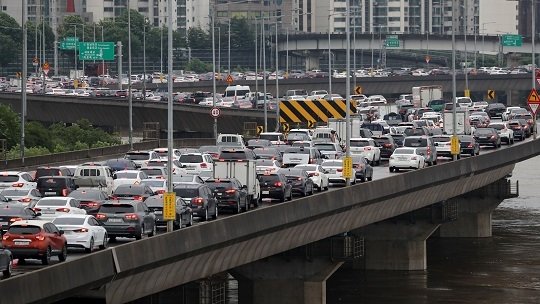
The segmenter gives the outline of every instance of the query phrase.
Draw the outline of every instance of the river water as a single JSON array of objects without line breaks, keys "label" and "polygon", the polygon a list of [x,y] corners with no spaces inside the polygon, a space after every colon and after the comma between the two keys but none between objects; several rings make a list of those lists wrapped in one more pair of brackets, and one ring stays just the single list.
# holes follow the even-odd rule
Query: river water
[{"label": "river water", "polygon": [[496,304],[519,303],[540,303],[540,156],[516,164],[511,180],[519,180],[519,197],[505,200],[493,213],[493,238],[457,238],[449,239],[431,238],[426,242],[428,267],[426,271],[363,271],[348,269],[339,269],[327,282],[327,304],[388,303],[483,303]]}]

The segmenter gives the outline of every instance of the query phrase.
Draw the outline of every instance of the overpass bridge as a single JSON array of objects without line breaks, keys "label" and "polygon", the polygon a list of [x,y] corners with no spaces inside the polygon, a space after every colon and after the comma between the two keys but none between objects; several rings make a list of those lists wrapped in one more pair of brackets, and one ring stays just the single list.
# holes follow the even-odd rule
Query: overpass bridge
[{"label": "overpass bridge", "polygon": [[[323,248],[326,240],[345,234],[363,238],[365,242],[364,268],[390,270],[418,270],[427,268],[425,239],[436,232],[440,237],[491,237],[491,211],[510,194],[507,178],[516,163],[540,154],[540,140],[534,140],[500,150],[374,181],[319,194],[225,218],[123,245],[87,255],[77,260],[61,263],[0,282],[2,302],[15,304],[24,303],[46,303],[79,295],[96,297],[91,303],[125,303],[229,270],[239,281],[239,297],[241,303],[325,303],[325,281],[344,261],[334,255],[323,257],[314,254],[317,248]],[[400,216],[427,211],[427,216],[415,220],[401,221]],[[301,256],[290,254],[283,257],[280,252],[304,252]],[[343,252],[351,251],[351,247],[344,242]],[[337,248],[329,245],[331,253]]]}]

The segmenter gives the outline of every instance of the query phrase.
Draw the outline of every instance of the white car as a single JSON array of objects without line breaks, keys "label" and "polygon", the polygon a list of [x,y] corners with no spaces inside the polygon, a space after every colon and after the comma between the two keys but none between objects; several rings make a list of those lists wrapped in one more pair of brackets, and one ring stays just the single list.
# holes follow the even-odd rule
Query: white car
[{"label": "white car", "polygon": [[141,171],[147,174],[150,179],[162,179],[166,178],[167,174],[167,171],[165,167],[159,166],[146,166],[139,169],[139,171]]},{"label": "white car", "polygon": [[343,150],[339,144],[338,143],[330,142],[314,142],[313,147],[318,149],[322,155],[326,156],[329,159],[339,159],[343,154]]},{"label": "white car", "polygon": [[509,115],[512,111],[514,109],[519,109],[522,107],[514,106],[509,106],[511,107],[507,107],[505,111],[502,114],[502,120],[505,121],[509,120]]},{"label": "white car", "polygon": [[256,171],[258,174],[262,174],[267,173],[269,174],[277,172],[281,167],[280,163],[276,160],[270,159],[257,159],[255,163],[256,163]]},{"label": "white car", "polygon": [[148,175],[144,172],[143,172],[136,170],[122,170],[114,173],[113,178],[114,178],[113,185],[113,189],[116,189],[119,185],[126,184],[139,184],[141,183],[143,179],[149,179]]},{"label": "white car", "polygon": [[[168,157],[168,148],[155,148],[153,151],[156,153],[159,158],[159,159],[167,161]],[[174,159],[178,159],[182,153],[181,153],[179,149],[173,149],[172,152],[172,158]]]},{"label": "white car", "polygon": [[373,106],[378,105],[383,105],[387,104],[387,101],[385,97],[381,95],[372,95],[368,97],[366,101],[367,101],[369,105]]},{"label": "white car", "polygon": [[16,201],[21,203],[25,205],[33,206],[36,202],[40,200],[42,197],[41,193],[35,188],[11,187],[1,190],[0,194],[6,198],[10,199],[14,202]]},{"label": "white car", "polygon": [[329,184],[329,180],[328,176],[325,171],[321,165],[313,164],[305,164],[303,165],[299,165],[295,166],[295,168],[302,169],[306,171],[311,179],[312,179],[313,183],[320,193],[320,191],[328,190]]},{"label": "white car", "polygon": [[505,141],[504,142],[509,145],[514,143],[515,139],[514,137],[514,133],[513,129],[509,127],[508,122],[491,122],[488,126],[488,127],[496,129],[499,134],[501,138],[501,142]]},{"label": "white car", "polygon": [[419,152],[417,148],[403,147],[394,150],[393,154],[389,157],[389,172],[397,172],[401,169],[419,169],[425,167],[425,159]]},{"label": "white car", "polygon": [[[183,167],[183,166],[178,159],[174,159],[172,163],[172,173],[176,175],[177,174],[185,175],[187,172]],[[167,160],[155,160],[151,161],[147,161],[146,166],[153,167],[162,167],[166,168],[168,163]]]},{"label": "white car", "polygon": [[51,197],[45,197],[38,201],[33,208],[34,211],[41,213],[40,219],[45,220],[52,220],[59,216],[63,214],[86,214],[85,210],[79,208],[80,202],[76,199],[69,197],[62,197],[55,196]]},{"label": "white car", "polygon": [[164,178],[152,178],[148,179],[145,179],[140,182],[150,187],[153,192],[157,194],[162,194],[167,191],[167,180]]},{"label": "white car", "polygon": [[213,171],[214,167],[213,159],[211,155],[206,153],[185,153],[180,156],[179,161],[182,165],[182,169],[184,169],[186,174],[192,174],[196,175],[201,173],[203,171]]},{"label": "white car", "polygon": [[380,164],[380,158],[381,160],[380,151],[380,146],[374,139],[370,138],[350,138],[350,150],[351,154],[359,154],[365,157],[369,161],[371,165]]},{"label": "white car", "polygon": [[[334,183],[345,184],[346,180],[343,174],[343,159],[333,159],[331,160],[324,160],[321,166],[325,171],[328,177],[329,183],[336,184]],[[351,185],[356,183],[356,173],[353,167],[353,172],[351,181]]]},{"label": "white car", "polygon": [[34,180],[32,176],[27,172],[19,171],[2,171],[0,174],[0,189],[5,188],[11,187],[26,188],[36,188],[37,184]]},{"label": "white car", "polygon": [[[432,136],[437,152],[437,156],[448,157],[452,158],[453,156],[451,153],[451,136],[446,134],[442,135]],[[458,157],[459,159],[459,154]]]},{"label": "white car", "polygon": [[153,93],[146,93],[145,100],[150,101],[161,101],[161,96],[157,95],[156,95]]},{"label": "white car", "polygon": [[65,214],[57,217],[52,221],[59,229],[64,231],[64,234],[67,240],[68,247],[73,248],[82,248],[88,253],[92,252],[95,248],[103,249],[107,248],[108,240],[107,231],[92,215],[78,214]]}]

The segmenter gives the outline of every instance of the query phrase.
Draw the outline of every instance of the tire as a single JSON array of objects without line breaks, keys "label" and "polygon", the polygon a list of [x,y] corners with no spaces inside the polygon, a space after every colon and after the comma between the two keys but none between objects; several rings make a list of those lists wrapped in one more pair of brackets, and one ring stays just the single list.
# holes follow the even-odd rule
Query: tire
[{"label": "tire", "polygon": [[242,210],[242,209],[240,205],[240,201],[237,201],[236,208],[237,209],[233,212],[236,214],[240,214]]},{"label": "tire", "polygon": [[13,260],[11,257],[10,259],[6,270],[3,271],[3,279],[7,279],[7,278],[11,277],[13,268]]},{"label": "tire", "polygon": [[186,225],[187,227],[191,227],[193,224],[193,215],[191,212],[190,215],[189,221]]},{"label": "tire", "polygon": [[292,201],[293,197],[292,190],[291,190],[288,200],[288,201]]},{"label": "tire", "polygon": [[203,220],[205,221],[209,221],[210,217],[209,219],[208,210],[208,208],[205,208],[205,216]]},{"label": "tire", "polygon": [[116,241],[116,237],[115,236],[111,236],[109,239],[109,242],[115,242]]},{"label": "tire", "polygon": [[145,229],[144,225],[141,229],[141,232],[137,235],[135,235],[135,239],[137,240],[141,240],[142,239],[142,235],[145,230]]},{"label": "tire", "polygon": [[52,248],[48,247],[45,254],[41,259],[42,265],[48,265],[50,264],[51,254],[51,249]]},{"label": "tire", "polygon": [[156,235],[157,229],[155,223],[154,224],[152,230],[149,234],[148,232],[148,237],[152,237]]},{"label": "tire", "polygon": [[218,208],[216,203],[215,207],[215,211],[213,215],[212,214],[212,219],[215,220],[218,218]]},{"label": "tire", "polygon": [[279,199],[281,203],[282,202],[286,202],[284,201],[288,198],[286,198],[286,194],[284,190],[283,196]]},{"label": "tire", "polygon": [[99,244],[99,249],[103,250],[107,248],[108,244],[108,236],[106,232],[104,236],[103,242],[100,246]]},{"label": "tire", "polygon": [[393,167],[389,167],[389,171],[390,173],[394,172],[394,168]]},{"label": "tire", "polygon": [[372,176],[370,177],[369,178],[368,176],[367,181],[372,181],[373,180]]},{"label": "tire", "polygon": [[64,245],[61,252],[58,256],[59,261],[62,262],[66,261],[68,253],[67,252],[67,244],[64,244]]},{"label": "tire", "polygon": [[437,160],[435,159],[432,163],[432,165],[437,165]]},{"label": "tire", "polygon": [[90,243],[89,248],[86,248],[84,249],[86,253],[91,253],[93,251],[94,245],[94,238],[92,237],[90,241]]},{"label": "tire", "polygon": [[473,150],[470,154],[471,158],[472,157],[476,155],[474,151],[474,148]]}]

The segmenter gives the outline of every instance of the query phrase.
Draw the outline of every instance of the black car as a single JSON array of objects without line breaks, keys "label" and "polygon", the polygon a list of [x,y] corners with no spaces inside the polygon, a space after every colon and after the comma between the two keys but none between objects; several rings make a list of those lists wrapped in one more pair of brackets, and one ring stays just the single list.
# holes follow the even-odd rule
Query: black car
[{"label": "black car", "polygon": [[206,184],[194,183],[179,183],[175,185],[174,190],[177,196],[187,200],[190,202],[190,208],[192,209],[194,216],[198,217],[204,221],[208,221],[212,216],[212,219],[217,219],[218,215],[218,205],[217,200],[214,196],[213,191]]},{"label": "black car", "polygon": [[[173,229],[178,229],[184,226],[188,227],[193,225],[193,216],[192,211],[187,200],[177,197],[175,207],[176,216],[173,222]],[[144,202],[148,207],[155,215],[156,227],[166,227],[167,223],[163,218],[163,195],[161,194],[150,197]]]},{"label": "black car", "polygon": [[394,140],[394,138],[390,135],[384,135],[382,136],[373,136],[372,139],[374,139],[380,146],[380,157],[383,158],[389,158],[397,147],[397,145]]},{"label": "black car", "polygon": [[209,179],[205,182],[213,191],[215,196],[218,201],[218,209],[232,209],[235,213],[239,213],[242,211],[248,211],[250,203],[248,199],[247,186],[241,184],[239,180],[235,178],[228,179]]},{"label": "black car", "polygon": [[362,155],[361,155],[355,154],[357,155],[351,155],[354,171],[355,171],[356,179],[362,182],[368,181],[372,181],[373,177],[373,167],[370,165],[368,160]]},{"label": "black car", "polygon": [[115,240],[118,237],[133,237],[139,241],[144,233],[149,237],[153,237],[156,233],[155,214],[150,210],[144,202],[136,200],[110,200],[101,205],[95,218],[100,222],[107,231],[107,234],[111,240]]},{"label": "black car", "polygon": [[281,173],[267,173],[258,176],[260,186],[261,194],[261,198],[265,198],[278,199],[282,202],[286,200],[292,200],[292,183],[288,181],[286,176]]},{"label": "black car", "polygon": [[70,193],[78,188],[75,183],[73,177],[65,176],[43,176],[37,179],[37,185],[36,187],[44,197],[49,196],[68,196]]},{"label": "black car", "polygon": [[144,184],[122,184],[117,187],[113,192],[111,196],[113,199],[132,200],[144,201],[151,196],[155,194],[148,185]]},{"label": "black car", "polygon": [[96,215],[99,209],[102,204],[109,200],[109,196],[104,191],[97,189],[77,189],[69,194],[69,197],[72,197],[76,199],[80,202],[79,208],[86,210],[87,214]]},{"label": "black car", "polygon": [[526,133],[523,127],[519,121],[515,120],[511,120],[509,121],[508,122],[508,126],[513,130],[514,134],[514,138],[522,141],[525,139],[526,135]]},{"label": "black car", "polygon": [[524,129],[525,137],[528,138],[533,134],[531,126],[526,119],[522,119],[520,118],[518,119],[514,119],[519,122],[522,127],[523,131]]},{"label": "black car", "polygon": [[70,176],[72,175],[69,169],[68,169],[64,167],[38,167],[35,172],[34,178],[37,180],[39,178],[45,176]]},{"label": "black car", "polygon": [[281,162],[282,160],[282,156],[281,151],[274,147],[266,147],[264,148],[256,148],[253,150],[257,156],[258,159],[271,159],[276,160]]},{"label": "black car", "polygon": [[118,159],[110,159],[103,162],[103,165],[111,168],[112,172],[114,172],[122,170],[135,170],[139,167],[132,160],[128,159],[120,158],[116,158]]},{"label": "black car", "polygon": [[469,135],[458,135],[460,142],[460,153],[461,155],[465,154],[469,154],[471,156],[479,155],[480,153],[480,146],[474,137],[475,136]]},{"label": "black car", "polygon": [[292,190],[293,194],[295,193],[299,194],[304,197],[310,195],[314,194],[314,185],[312,180],[306,171],[302,169],[288,168],[282,168],[278,170],[278,173],[283,173],[292,186]]},{"label": "black car", "polygon": [[488,115],[490,118],[497,117],[502,117],[502,112],[503,114],[506,109],[506,107],[504,104],[500,103],[490,103],[484,110]]},{"label": "black car", "polygon": [[29,208],[25,205],[20,203],[13,203],[11,204],[4,204],[0,205],[0,227],[2,232],[6,231],[13,222],[21,220],[38,219],[41,213],[36,213],[33,209]]},{"label": "black car", "polygon": [[495,147],[493,148],[497,148],[501,147],[501,140],[499,135],[497,131],[493,128],[479,128],[475,130],[473,135],[476,140],[480,146],[485,145],[489,145]]},{"label": "black car", "polygon": [[403,141],[406,136],[407,135],[401,134],[391,134],[397,147],[402,147],[403,145]]}]

